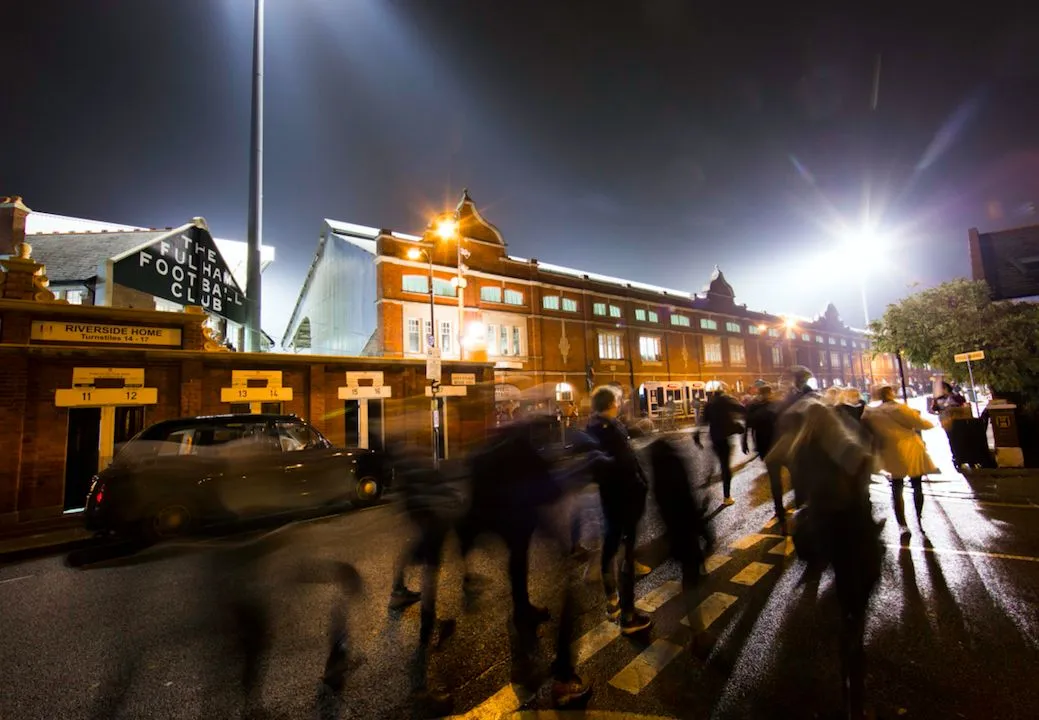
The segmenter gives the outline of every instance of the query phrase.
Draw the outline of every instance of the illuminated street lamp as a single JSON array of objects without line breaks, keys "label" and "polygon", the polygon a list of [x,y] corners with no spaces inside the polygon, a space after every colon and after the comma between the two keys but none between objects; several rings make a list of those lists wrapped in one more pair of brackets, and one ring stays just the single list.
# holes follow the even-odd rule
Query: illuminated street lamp
[{"label": "illuminated street lamp", "polygon": [[[436,347],[435,307],[433,262],[432,253],[433,244],[422,244],[415,247],[409,248],[406,254],[409,259],[415,261],[425,257],[428,262],[429,273],[428,278],[428,288],[430,307],[430,332],[427,339],[429,348],[428,352],[432,352]],[[438,409],[436,396],[438,384],[434,381],[431,386],[432,461],[435,470],[439,465],[439,424],[437,414]]]},{"label": "illuminated street lamp", "polygon": [[468,268],[463,264],[463,258],[470,257],[470,252],[462,247],[464,238],[461,236],[458,212],[441,214],[430,224],[434,234],[444,240],[455,240],[457,249],[457,276],[452,280],[452,284],[455,288],[458,301],[458,314],[456,340],[458,344],[459,360],[463,359],[463,347],[465,343],[464,320],[464,290],[467,284],[464,274]]}]

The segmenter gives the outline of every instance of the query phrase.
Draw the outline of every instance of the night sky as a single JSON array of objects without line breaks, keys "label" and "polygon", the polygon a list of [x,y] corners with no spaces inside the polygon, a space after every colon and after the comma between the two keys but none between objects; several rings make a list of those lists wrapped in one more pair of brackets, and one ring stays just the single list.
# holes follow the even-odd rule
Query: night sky
[{"label": "night sky", "polygon": [[[927,285],[968,273],[967,228],[995,229],[1039,222],[1039,22],[988,3],[975,7],[966,23],[949,10],[901,14],[876,8],[854,14],[768,9],[737,3],[473,0],[267,0],[265,243],[276,245],[279,258],[265,276],[264,329],[279,338],[314,252],[322,217],[417,233],[433,212],[453,206],[465,186],[517,255],[686,290],[702,290],[715,264],[722,267],[741,301],[753,308],[815,316],[832,300],[854,326],[863,322],[858,283],[866,275],[872,316],[915,283]],[[5,9],[0,61],[5,69],[0,117],[0,195],[19,194],[36,210],[146,226],[171,227],[202,214],[218,237],[246,239],[252,0],[32,0]],[[867,213],[882,241],[839,243],[862,226]],[[879,94],[873,93],[880,54]]]}]

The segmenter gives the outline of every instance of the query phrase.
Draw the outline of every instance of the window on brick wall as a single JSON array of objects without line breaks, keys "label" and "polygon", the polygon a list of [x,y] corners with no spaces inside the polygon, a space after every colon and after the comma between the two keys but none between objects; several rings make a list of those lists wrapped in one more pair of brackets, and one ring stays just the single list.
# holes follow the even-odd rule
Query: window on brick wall
[{"label": "window on brick wall", "polygon": [[658,313],[655,311],[648,311],[647,316],[649,322],[654,323],[659,323]]},{"label": "window on brick wall", "polygon": [[717,330],[717,322],[710,319],[702,318],[699,322],[701,329],[713,330]]},{"label": "window on brick wall", "polygon": [[504,300],[505,304],[514,305],[523,305],[524,301],[522,292],[509,289],[504,290]]},{"label": "window on brick wall", "polygon": [[772,363],[773,367],[780,367],[784,364],[783,356],[782,347],[772,347]]},{"label": "window on brick wall", "polygon": [[618,318],[622,317],[622,312],[620,307],[612,304],[609,307],[609,314],[611,317]]},{"label": "window on brick wall", "polygon": [[600,359],[609,360],[618,360],[623,359],[623,337],[621,333],[607,332],[600,332],[598,335],[598,346]]},{"label": "window on brick wall", "polygon": [[562,298],[562,307],[563,311],[568,312],[577,312],[578,308],[577,301],[571,298]]},{"label": "window on brick wall", "polygon": [[672,325],[683,327],[690,327],[690,319],[686,316],[682,315],[672,314],[670,317],[670,321]]},{"label": "window on brick wall", "polygon": [[607,314],[606,303],[593,303],[593,314],[599,316],[604,316]]},{"label": "window on brick wall", "polygon": [[653,336],[639,336],[640,357],[644,361],[649,361],[653,362],[660,361],[662,356],[661,351],[661,341],[659,337]]},{"label": "window on brick wall", "polygon": [[729,339],[728,343],[729,347],[729,360],[732,365],[742,366],[746,365],[746,358],[745,345],[743,339]]},{"label": "window on brick wall", "polygon": [[726,331],[734,333],[741,333],[742,331],[740,324],[733,322],[726,322]]},{"label": "window on brick wall", "polygon": [[635,319],[642,322],[646,321],[646,310],[642,308],[635,308],[634,313]]},{"label": "window on brick wall", "polygon": [[544,309],[554,310],[558,310],[560,307],[560,296],[543,296],[542,300]]},{"label": "window on brick wall", "polygon": [[480,297],[482,301],[498,303],[502,303],[502,288],[498,286],[481,286],[480,291]]},{"label": "window on brick wall", "polygon": [[705,364],[722,364],[722,352],[721,341],[719,338],[703,337],[704,360]]}]

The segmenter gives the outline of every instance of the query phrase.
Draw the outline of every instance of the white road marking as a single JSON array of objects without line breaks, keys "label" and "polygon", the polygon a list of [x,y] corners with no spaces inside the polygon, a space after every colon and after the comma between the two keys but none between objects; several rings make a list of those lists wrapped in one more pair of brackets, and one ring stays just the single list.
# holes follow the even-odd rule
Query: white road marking
[{"label": "white road marking", "polygon": [[726,563],[731,560],[730,556],[718,554],[713,554],[705,560],[705,568],[708,573],[712,573],[713,572]]},{"label": "white road marking", "polygon": [[731,578],[731,582],[748,586],[753,585],[772,569],[773,565],[766,563],[756,562],[752,562],[736,575]]},{"label": "white road marking", "polygon": [[770,529],[776,525],[778,521],[778,518],[774,517],[764,524],[764,529]]},{"label": "white road marking", "polygon": [[787,556],[791,555],[795,550],[793,539],[791,537],[787,537],[782,541],[769,550],[769,554]]},{"label": "white road marking", "polygon": [[591,630],[573,643],[572,648],[575,665],[581,665],[620,635],[620,628],[616,622],[607,620]]},{"label": "white road marking", "polygon": [[754,533],[742,537],[730,543],[730,547],[739,550],[746,550],[755,545],[762,540],[768,538],[782,538],[782,535]]},{"label": "white road marking", "polygon": [[646,595],[636,602],[636,608],[640,611],[646,613],[652,613],[676,596],[681,593],[681,583],[676,581],[668,581],[663,584]]},{"label": "white road marking", "polygon": [[455,716],[464,720],[497,720],[519,709],[530,697],[523,699],[518,695],[516,686],[510,684],[505,686],[491,697],[461,716]]},{"label": "white road marking", "polygon": [[662,639],[657,639],[645,650],[610,680],[609,684],[619,689],[634,695],[648,686],[661,670],[683,650],[682,646]]},{"label": "white road marking", "polygon": [[948,554],[991,558],[995,559],[1014,560],[1020,561],[1039,562],[1039,557],[1028,556],[999,553],[993,553],[981,551],[961,550],[946,548],[940,548],[920,546],[906,546],[899,544],[886,543],[887,547],[910,551],[929,552],[937,554]]},{"label": "white road marking", "polygon": [[27,579],[34,577],[33,575],[28,575],[22,576],[0,580],[0,585],[19,581]]},{"label": "white road marking", "polygon": [[[698,617],[700,628],[707,629],[731,606],[739,599],[735,596],[723,593],[715,592],[709,596],[695,608],[694,612]],[[683,618],[681,622],[684,625],[689,626],[689,618]]]}]

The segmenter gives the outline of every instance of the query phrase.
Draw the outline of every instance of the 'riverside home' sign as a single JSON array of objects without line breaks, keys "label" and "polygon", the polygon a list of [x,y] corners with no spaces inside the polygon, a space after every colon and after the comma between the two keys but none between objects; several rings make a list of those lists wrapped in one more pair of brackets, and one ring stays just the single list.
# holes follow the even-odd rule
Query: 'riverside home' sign
[{"label": "'riverside home' sign", "polygon": [[183,305],[200,305],[209,312],[239,324],[246,324],[246,298],[216,246],[210,233],[204,228],[194,226],[187,230],[166,236],[145,247],[138,249],[113,264],[113,278],[115,283]]}]

